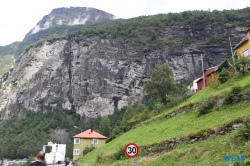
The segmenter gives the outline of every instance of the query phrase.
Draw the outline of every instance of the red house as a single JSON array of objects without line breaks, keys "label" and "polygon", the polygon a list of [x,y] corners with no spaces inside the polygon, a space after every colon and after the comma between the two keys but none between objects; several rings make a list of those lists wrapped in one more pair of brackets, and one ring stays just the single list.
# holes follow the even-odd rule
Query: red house
[{"label": "red house", "polygon": [[205,81],[203,81],[203,77],[199,77],[201,78],[197,80],[197,86],[198,90],[197,88],[198,91],[204,88],[204,83],[206,88],[208,86],[212,83],[211,82],[213,81],[218,77],[218,73],[216,71],[218,68],[218,66],[214,66],[216,67],[212,67],[208,69],[205,69],[204,72],[204,76],[205,80],[204,78]]}]

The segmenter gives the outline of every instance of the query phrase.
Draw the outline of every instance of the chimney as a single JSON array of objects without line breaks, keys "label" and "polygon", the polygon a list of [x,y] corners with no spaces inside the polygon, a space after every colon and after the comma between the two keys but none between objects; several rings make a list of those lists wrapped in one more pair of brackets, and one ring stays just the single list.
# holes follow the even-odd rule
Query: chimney
[{"label": "chimney", "polygon": [[90,131],[89,135],[90,134],[93,132],[93,126],[91,126]]}]

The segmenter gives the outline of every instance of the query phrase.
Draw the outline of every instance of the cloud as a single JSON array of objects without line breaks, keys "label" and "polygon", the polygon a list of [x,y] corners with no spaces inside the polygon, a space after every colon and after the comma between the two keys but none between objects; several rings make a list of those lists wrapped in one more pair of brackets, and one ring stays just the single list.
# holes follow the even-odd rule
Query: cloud
[{"label": "cloud", "polygon": [[238,9],[245,8],[249,4],[249,0],[243,0],[239,1],[231,0],[188,0],[130,0],[90,0],[86,1],[80,0],[53,0],[49,1],[19,0],[9,0],[1,3],[0,8],[1,31],[0,32],[0,45],[6,45],[11,43],[15,41],[20,41],[24,38],[25,34],[29,32],[43,17],[51,12],[54,8],[75,6],[82,7],[91,7],[99,9],[105,11],[114,15],[118,18],[128,18],[137,17],[143,15],[152,15],[160,13],[179,12],[189,10],[206,10],[210,9],[211,11],[215,9],[221,10],[226,9]]}]

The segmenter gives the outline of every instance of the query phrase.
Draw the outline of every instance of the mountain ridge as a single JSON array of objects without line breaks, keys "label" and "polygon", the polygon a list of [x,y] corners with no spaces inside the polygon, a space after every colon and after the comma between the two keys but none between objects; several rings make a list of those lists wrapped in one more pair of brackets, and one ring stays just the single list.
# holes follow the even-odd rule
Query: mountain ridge
[{"label": "mountain ridge", "polygon": [[[172,14],[139,17],[126,20],[116,20],[104,23],[84,29],[79,30],[69,35],[65,36],[56,35],[41,41],[35,43],[25,50],[13,69],[1,79],[2,95],[0,99],[0,109],[6,109],[5,114],[0,118],[7,119],[12,112],[17,112],[20,105],[27,109],[36,111],[44,109],[48,106],[53,108],[54,110],[63,109],[74,111],[81,115],[82,119],[94,118],[99,115],[104,116],[111,114],[116,110],[140,100],[143,98],[143,82],[150,78],[150,73],[157,61],[160,61],[169,65],[173,71],[175,81],[178,83],[199,77],[201,74],[201,54],[204,54],[204,69],[217,65],[227,58],[231,58],[231,51],[228,43],[228,36],[231,36],[232,43],[237,43],[245,28],[240,26],[244,22],[248,22],[248,18],[244,14],[250,12],[250,8],[245,8],[247,9],[236,11],[244,13],[237,17],[236,21],[230,22],[232,15],[235,11],[211,12],[203,11],[187,12]],[[202,16],[206,16],[201,20],[195,21]],[[220,21],[221,16],[226,19]],[[101,107],[103,111],[98,111]],[[242,22],[238,21],[240,17]]]},{"label": "mountain ridge", "polygon": [[63,7],[65,8],[57,8],[52,10],[49,14],[44,16],[31,31],[30,33],[32,34],[37,33],[40,29],[42,30],[47,29],[55,25],[70,25],[89,24],[105,20],[110,20],[114,19],[115,16],[104,11],[98,9],[87,7],[73,7],[67,8]]}]

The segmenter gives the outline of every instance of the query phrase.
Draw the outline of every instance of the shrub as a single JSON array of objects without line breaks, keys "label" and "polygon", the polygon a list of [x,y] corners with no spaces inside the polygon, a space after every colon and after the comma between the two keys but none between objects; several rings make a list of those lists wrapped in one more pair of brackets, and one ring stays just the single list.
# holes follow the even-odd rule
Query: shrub
[{"label": "shrub", "polygon": [[84,155],[85,155],[90,152],[94,150],[95,148],[96,147],[92,145],[89,147],[88,145],[85,149],[84,147],[83,154]]},{"label": "shrub", "polygon": [[114,154],[114,158],[117,160],[121,160],[125,158],[124,148],[120,147],[119,146],[119,150],[118,148],[117,150]]},{"label": "shrub", "polygon": [[246,122],[244,122],[242,128],[239,129],[237,133],[237,137],[244,141],[246,141],[250,140],[250,124]]},{"label": "shrub", "polygon": [[102,162],[103,154],[104,153],[98,153],[97,156],[96,163],[101,163]]},{"label": "shrub", "polygon": [[229,71],[227,69],[223,68],[221,72],[219,74],[218,80],[221,82],[219,83],[223,83],[222,84],[226,82],[229,78]]},{"label": "shrub", "polygon": [[243,75],[246,73],[249,68],[250,64],[250,59],[246,57],[242,57],[242,55],[240,59],[236,61],[236,67],[237,71],[241,72]]},{"label": "shrub", "polygon": [[163,103],[156,103],[154,106],[155,111],[158,115],[159,114],[164,110],[165,106]]},{"label": "shrub", "polygon": [[224,39],[216,37],[217,36],[211,36],[207,38],[206,37],[205,44],[209,45],[218,44],[219,44],[225,41]]},{"label": "shrub", "polygon": [[211,99],[209,99],[205,101],[204,102],[198,109],[198,113],[199,112],[198,116],[201,116],[209,113],[213,107],[213,100]]},{"label": "shrub", "polygon": [[34,158],[31,154],[26,161],[26,163],[27,165],[31,163],[35,160],[35,156]]},{"label": "shrub", "polygon": [[225,102],[226,104],[235,103],[239,102],[241,97],[241,93],[240,93],[242,90],[242,88],[238,86],[233,87],[232,89],[227,96],[226,95]]},{"label": "shrub", "polygon": [[213,79],[209,80],[209,85],[211,88],[218,89],[220,85],[221,82],[220,82],[218,77],[214,78],[213,74],[212,77],[212,78]]},{"label": "shrub", "polygon": [[[179,103],[182,102],[182,98],[180,96],[176,95],[168,95],[166,98],[166,107],[171,107],[171,108],[175,106]],[[183,95],[183,98],[185,98],[186,94],[185,96],[185,92]]]},{"label": "shrub", "polygon": [[52,146],[45,146],[45,153],[50,153],[52,150]]},{"label": "shrub", "polygon": [[229,64],[228,60],[224,60],[224,62],[220,65],[219,66],[217,70],[218,73],[222,72],[223,69],[230,70],[232,68]]}]

